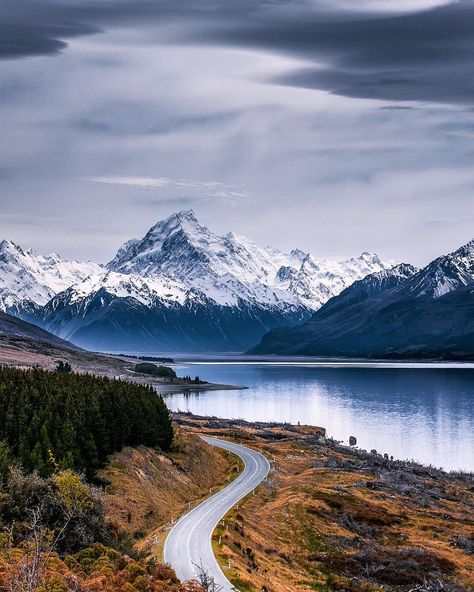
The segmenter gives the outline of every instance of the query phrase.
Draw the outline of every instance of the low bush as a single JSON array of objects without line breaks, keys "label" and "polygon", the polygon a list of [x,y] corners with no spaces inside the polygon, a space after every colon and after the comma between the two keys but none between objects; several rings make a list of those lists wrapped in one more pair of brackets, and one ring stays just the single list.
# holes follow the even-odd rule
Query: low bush
[{"label": "low bush", "polygon": [[350,556],[322,556],[318,559],[341,575],[363,577],[383,585],[396,586],[402,586],[420,584],[430,580],[455,571],[455,566],[447,559],[422,549],[413,547],[405,547],[391,550],[380,547],[361,550]]},{"label": "low bush", "polygon": [[176,373],[172,368],[165,366],[158,366],[152,363],[147,362],[143,362],[136,365],[134,370],[138,373],[146,374],[151,375],[156,377],[169,378],[173,379],[177,377]]},{"label": "low bush", "polygon": [[62,553],[73,552],[96,541],[107,542],[109,535],[100,490],[85,483],[81,477],[69,470],[59,471],[52,477],[42,478],[35,472],[27,475],[21,468],[12,468],[8,479],[0,497],[0,524],[9,529],[12,545],[18,545],[31,535],[33,515],[41,522],[41,528],[54,535],[61,533],[54,549]]},{"label": "low bush", "polygon": [[34,574],[34,579],[25,579],[26,575],[31,575],[28,570],[28,549],[0,547],[0,590],[28,590],[33,589],[37,592],[68,592],[75,589],[85,592],[205,592],[196,584],[181,584],[170,567],[151,561],[136,561],[100,543],[96,543],[62,559],[54,554],[48,557],[44,553],[39,556],[40,569]]}]

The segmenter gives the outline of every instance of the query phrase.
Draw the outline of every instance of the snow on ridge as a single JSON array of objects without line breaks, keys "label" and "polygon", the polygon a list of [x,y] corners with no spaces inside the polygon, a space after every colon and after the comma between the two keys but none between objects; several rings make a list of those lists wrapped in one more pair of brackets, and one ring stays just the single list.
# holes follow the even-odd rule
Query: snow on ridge
[{"label": "snow on ridge", "polygon": [[199,222],[192,210],[183,210],[154,225],[142,239],[136,239],[122,246],[115,257],[107,266],[112,271],[145,277],[156,275],[168,277],[188,288],[200,291],[219,304],[234,305],[240,300],[271,306],[280,306],[284,303],[315,310],[331,297],[337,294],[354,281],[363,278],[368,274],[392,267],[396,262],[383,262],[373,253],[364,253],[359,257],[345,261],[317,260],[312,255],[296,249],[287,254],[272,247],[259,247],[252,240],[231,231],[222,237],[213,233]]},{"label": "snow on ridge", "polygon": [[0,310],[6,310],[18,307],[29,302],[41,306],[45,304],[55,295],[88,276],[99,272],[102,267],[94,262],[66,261],[56,254],[44,256],[31,249],[25,250],[11,241],[5,241],[0,242]]},{"label": "snow on ridge", "polygon": [[471,241],[452,252],[447,255],[438,257],[417,273],[411,280],[407,288],[411,295],[437,299],[457,289],[474,284],[474,240]]},{"label": "snow on ridge", "polygon": [[140,276],[123,274],[105,270],[100,274],[90,275],[81,282],[71,287],[70,294],[69,303],[74,303],[102,289],[106,290],[108,293],[121,298],[130,297],[147,306],[151,306],[158,299],[166,300],[180,304],[184,303],[186,295],[186,290],[179,284],[168,278],[156,276],[151,276],[146,279]]},{"label": "snow on ridge", "polygon": [[157,301],[181,305],[188,299],[204,298],[223,306],[239,306],[241,302],[271,308],[301,308],[315,311],[330,298],[339,293],[355,281],[369,274],[391,268],[397,262],[380,260],[376,254],[368,253],[345,261],[321,260],[298,249],[285,253],[273,247],[260,247],[246,237],[230,232],[224,236],[217,235],[201,224],[192,210],[182,210],[158,222],[140,239],[129,240],[120,248],[112,261],[105,267],[89,262],[66,261],[56,254],[43,256],[32,250],[25,251],[7,240],[0,243],[0,309],[14,308],[27,301],[43,306],[56,295],[67,290],[68,301],[72,304],[103,290],[119,298],[131,297],[149,308]]}]

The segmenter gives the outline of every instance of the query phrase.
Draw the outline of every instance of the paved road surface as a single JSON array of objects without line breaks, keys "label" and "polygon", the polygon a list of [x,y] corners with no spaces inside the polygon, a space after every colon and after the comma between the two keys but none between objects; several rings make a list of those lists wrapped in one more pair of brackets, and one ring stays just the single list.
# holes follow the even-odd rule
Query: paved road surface
[{"label": "paved road surface", "polygon": [[181,580],[186,581],[196,577],[196,569],[194,564],[201,564],[209,575],[213,576],[216,584],[222,587],[222,592],[230,592],[235,590],[222,571],[212,551],[211,539],[214,529],[226,513],[241,499],[253,490],[267,475],[270,469],[270,465],[267,459],[261,454],[244,446],[216,438],[202,436],[204,440],[210,444],[227,450],[239,456],[245,464],[245,468],[237,479],[231,483],[227,487],[206,500],[180,519],[169,533],[164,546],[164,561],[172,566]]}]

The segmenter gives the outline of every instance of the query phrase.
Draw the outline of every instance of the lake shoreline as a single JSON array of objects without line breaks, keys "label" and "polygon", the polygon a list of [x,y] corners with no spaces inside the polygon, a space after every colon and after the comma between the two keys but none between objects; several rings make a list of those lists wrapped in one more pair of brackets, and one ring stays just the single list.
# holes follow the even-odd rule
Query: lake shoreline
[{"label": "lake shoreline", "polygon": [[210,383],[244,385],[249,388],[232,391],[206,390],[182,394],[177,390],[166,398],[170,411],[188,411],[196,415],[243,419],[252,422],[270,422],[324,426],[328,434],[337,440],[348,444],[350,436],[356,436],[359,447],[369,450],[376,450],[394,457],[413,459],[423,464],[440,466],[447,470],[474,470],[474,443],[471,436],[474,429],[474,370],[467,365],[416,366],[374,364],[369,366],[351,366],[274,363],[202,363],[196,362],[183,369],[182,374],[197,375]]},{"label": "lake shoreline", "polygon": [[189,364],[285,364],[291,365],[298,364],[331,365],[366,365],[370,366],[377,365],[385,365],[389,366],[418,364],[428,367],[442,365],[448,367],[457,365],[474,368],[474,358],[439,358],[393,357],[381,358],[359,357],[313,356],[269,355],[253,355],[237,352],[222,353],[214,352],[208,352],[203,354],[173,353],[173,362],[167,365],[178,366]]},{"label": "lake shoreline", "polygon": [[159,382],[157,381],[152,383],[154,387],[165,386],[167,391],[161,393],[164,397],[173,395],[174,394],[182,394],[206,391],[224,391],[245,390],[249,388],[246,386],[239,386],[226,384],[212,383],[205,383],[197,384],[192,382],[184,382],[175,384],[168,382]]},{"label": "lake shoreline", "polygon": [[474,471],[454,470],[446,470],[441,467],[431,464],[427,464],[410,459],[395,458],[385,453],[381,453],[375,450],[369,451],[360,447],[356,444],[352,446],[327,435],[326,427],[299,423],[295,425],[288,422],[256,421],[249,421],[242,419],[235,419],[210,416],[197,415],[190,412],[174,411],[170,413],[174,422],[181,427],[194,430],[204,428],[206,432],[219,437],[235,430],[240,430],[244,432],[258,432],[262,434],[272,430],[279,430],[300,439],[309,437],[318,439],[319,443],[326,444],[337,451],[363,456],[368,458],[381,459],[395,463],[405,464],[428,471],[438,472],[447,475],[456,475],[471,476],[474,486]]}]

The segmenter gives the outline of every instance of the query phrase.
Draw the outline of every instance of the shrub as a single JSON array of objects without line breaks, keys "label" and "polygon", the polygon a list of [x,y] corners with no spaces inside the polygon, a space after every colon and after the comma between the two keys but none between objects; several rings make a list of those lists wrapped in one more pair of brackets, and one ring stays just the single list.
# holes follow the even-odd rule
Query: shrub
[{"label": "shrub", "polygon": [[67,362],[62,361],[58,361],[55,370],[59,373],[63,373],[68,374],[72,372],[72,368],[70,364]]},{"label": "shrub", "polygon": [[155,364],[147,362],[137,364],[134,368],[135,372],[145,374],[151,375],[156,377],[171,378],[177,378],[175,371],[171,368],[166,366],[156,366]]},{"label": "shrub", "polygon": [[68,556],[63,560],[54,555],[48,556],[43,553],[37,558],[42,567],[35,575],[35,580],[28,579],[31,574],[28,565],[27,552],[24,547],[7,548],[0,545],[0,590],[34,590],[38,592],[64,592],[75,590],[86,592],[205,592],[197,583],[180,584],[173,570],[168,566],[152,562],[136,562],[103,545],[95,544],[90,547]]},{"label": "shrub", "polygon": [[107,541],[108,534],[101,492],[96,488],[88,485],[76,474],[69,470],[57,472],[53,477],[43,478],[36,473],[26,474],[19,468],[13,468],[8,479],[0,500],[0,522],[7,526],[12,526],[13,544],[20,544],[30,534],[32,511],[37,512],[42,527],[53,533],[58,533],[63,530],[57,544],[57,550],[63,553],[73,552],[96,541]]}]

